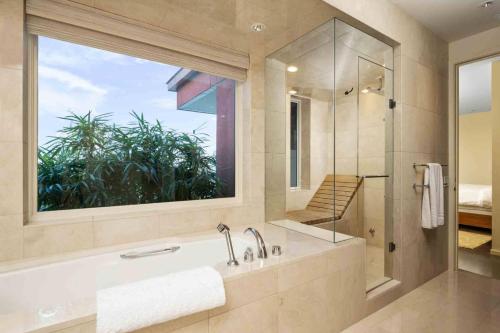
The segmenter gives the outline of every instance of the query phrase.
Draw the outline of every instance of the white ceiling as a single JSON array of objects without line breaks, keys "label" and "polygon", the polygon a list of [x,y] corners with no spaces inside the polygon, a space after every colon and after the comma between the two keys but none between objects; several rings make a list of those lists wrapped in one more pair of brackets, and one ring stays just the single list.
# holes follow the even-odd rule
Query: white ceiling
[{"label": "white ceiling", "polygon": [[460,66],[459,71],[459,114],[465,114],[479,112],[486,112],[491,110],[491,64],[495,61],[499,61],[500,57],[496,57],[479,61],[472,63]]},{"label": "white ceiling", "polygon": [[482,0],[390,0],[442,38],[447,41],[452,41],[466,37],[495,27],[500,25],[500,0],[496,0],[489,8],[480,8]]}]

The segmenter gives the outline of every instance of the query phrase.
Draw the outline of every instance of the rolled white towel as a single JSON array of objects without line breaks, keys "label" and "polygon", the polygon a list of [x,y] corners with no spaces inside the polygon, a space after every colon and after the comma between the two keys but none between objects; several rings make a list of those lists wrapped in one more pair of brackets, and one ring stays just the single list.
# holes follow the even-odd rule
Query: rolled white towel
[{"label": "rolled white towel", "polygon": [[167,275],[100,290],[97,293],[97,333],[119,333],[128,332],[168,321],[191,314],[203,311],[224,305],[226,301],[223,280],[220,274],[213,268],[209,266]]}]

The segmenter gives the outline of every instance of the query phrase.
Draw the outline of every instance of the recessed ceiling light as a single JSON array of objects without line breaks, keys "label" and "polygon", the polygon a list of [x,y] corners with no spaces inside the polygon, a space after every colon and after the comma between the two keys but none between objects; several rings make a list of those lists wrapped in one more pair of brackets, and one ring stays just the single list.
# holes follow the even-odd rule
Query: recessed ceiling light
[{"label": "recessed ceiling light", "polygon": [[291,65],[292,66],[288,66],[287,69],[288,72],[292,72],[293,73],[298,71],[298,67]]},{"label": "recessed ceiling light", "polygon": [[262,23],[253,23],[250,28],[251,31],[254,32],[261,32],[266,29],[266,25]]},{"label": "recessed ceiling light", "polygon": [[369,89],[367,88],[363,89],[360,91],[365,94],[367,94],[369,91]]},{"label": "recessed ceiling light", "polygon": [[482,3],[481,3],[480,7],[485,8],[487,8],[494,4],[494,1],[492,0],[488,0],[490,1],[486,1]]},{"label": "recessed ceiling light", "polygon": [[287,92],[291,95],[297,94],[297,91],[292,89]]}]

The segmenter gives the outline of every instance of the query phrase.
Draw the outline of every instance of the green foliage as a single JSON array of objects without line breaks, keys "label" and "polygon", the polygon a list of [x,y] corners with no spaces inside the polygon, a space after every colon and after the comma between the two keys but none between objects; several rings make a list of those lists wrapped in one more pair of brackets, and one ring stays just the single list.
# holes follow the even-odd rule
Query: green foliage
[{"label": "green foliage", "polygon": [[69,126],[65,127],[44,146],[38,148],[38,211],[44,211],[139,204],[174,201],[204,199],[220,197],[222,185],[215,172],[215,157],[207,155],[205,148],[207,136],[202,134],[187,134],[163,128],[159,122],[151,123],[144,119],[143,115],[132,112],[133,121],[127,127],[110,124],[109,119],[110,114],[94,115],[89,112],[82,116],[74,114],[61,118],[69,122]]}]

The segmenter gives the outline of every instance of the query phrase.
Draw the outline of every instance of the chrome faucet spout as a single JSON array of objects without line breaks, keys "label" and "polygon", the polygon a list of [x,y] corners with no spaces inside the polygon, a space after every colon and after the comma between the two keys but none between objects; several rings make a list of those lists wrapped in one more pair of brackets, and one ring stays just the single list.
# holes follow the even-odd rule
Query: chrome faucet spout
[{"label": "chrome faucet spout", "polygon": [[267,252],[266,248],[265,243],[260,233],[254,228],[248,228],[243,232],[246,234],[248,232],[252,233],[256,239],[258,251],[258,258],[267,258]]},{"label": "chrome faucet spout", "polygon": [[228,250],[229,256],[229,260],[227,263],[228,266],[238,266],[239,264],[235,257],[232,243],[230,234],[230,230],[228,226],[224,224],[220,224],[217,226],[217,230],[221,233],[225,235],[226,243]]}]

